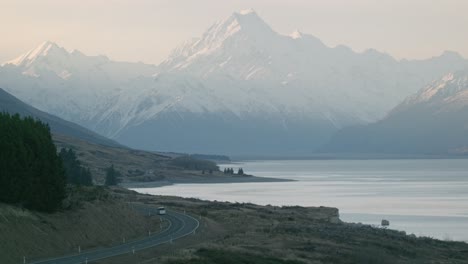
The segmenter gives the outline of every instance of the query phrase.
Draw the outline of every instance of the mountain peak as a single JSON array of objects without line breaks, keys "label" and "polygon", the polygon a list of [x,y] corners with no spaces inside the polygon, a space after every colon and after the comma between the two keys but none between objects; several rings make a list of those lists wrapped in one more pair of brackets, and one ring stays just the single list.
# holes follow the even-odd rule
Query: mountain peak
[{"label": "mountain peak", "polygon": [[240,43],[244,43],[248,40],[253,40],[258,46],[260,41],[264,44],[271,42],[272,38],[277,35],[265,21],[257,15],[257,14],[252,8],[234,13],[228,17],[215,23],[209,28],[205,32],[200,38],[196,38],[184,43],[175,49],[173,51],[167,60],[163,62],[160,66],[172,68],[185,68],[192,63],[197,58],[211,54],[223,48],[226,42],[230,42],[231,44],[236,42]]},{"label": "mountain peak", "polygon": [[68,52],[63,48],[59,46],[55,43],[50,41],[44,41],[44,42],[40,44],[40,45],[24,54],[10,61],[8,61],[4,64],[11,64],[17,66],[28,66],[37,59],[41,57],[45,57],[51,54],[68,54]]},{"label": "mountain peak", "polygon": [[289,36],[294,39],[298,39],[303,38],[303,33],[298,30],[296,30],[289,35]]},{"label": "mountain peak", "polygon": [[245,15],[256,14],[255,10],[251,8],[247,9],[245,9],[238,12],[238,14],[243,15]]},{"label": "mountain peak", "polygon": [[234,12],[230,17],[221,22],[221,24],[230,25],[237,24],[242,31],[251,31],[255,33],[268,32],[273,32],[269,25],[257,14],[255,10],[251,9],[245,9],[247,10],[242,10],[238,12]]},{"label": "mountain peak", "polygon": [[458,59],[463,59],[463,58],[458,52],[447,50],[445,50],[439,57],[443,58]]}]

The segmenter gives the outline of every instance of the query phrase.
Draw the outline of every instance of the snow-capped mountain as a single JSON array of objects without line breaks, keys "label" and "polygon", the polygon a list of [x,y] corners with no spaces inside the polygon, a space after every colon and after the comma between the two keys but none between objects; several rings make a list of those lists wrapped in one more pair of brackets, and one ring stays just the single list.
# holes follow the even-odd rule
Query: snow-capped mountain
[{"label": "snow-capped mountain", "polygon": [[89,121],[95,118],[111,104],[132,79],[151,76],[156,70],[156,66],[139,63],[118,62],[112,61],[104,56],[87,56],[76,50],[70,52],[54,43],[46,41],[36,48],[13,60],[4,63],[0,69],[0,86],[24,101],[44,111],[58,115],[63,118],[93,128],[94,124]]},{"label": "snow-capped mountain", "polygon": [[113,80],[118,81],[122,81],[141,76],[149,76],[155,72],[156,66],[139,63],[134,63],[110,61],[106,56],[87,56],[76,49],[70,52],[54,43],[49,41],[45,41],[37,47],[33,49],[13,60],[5,62],[2,66],[14,66],[22,70],[24,75],[39,77],[43,74],[53,73],[65,80],[72,78],[74,75],[97,74],[103,73]]},{"label": "snow-capped mountain", "polygon": [[468,154],[468,69],[451,73],[436,81],[409,97],[391,111],[385,119],[369,125],[346,128],[336,134],[323,150],[327,152],[387,153],[400,154]]},{"label": "snow-capped mountain", "polygon": [[[344,46],[332,48],[326,46],[316,37],[296,31],[287,36],[276,33],[252,10],[245,10],[231,16],[214,24],[199,38],[194,39],[177,48],[160,66],[160,72],[175,72],[196,77],[209,82],[221,83],[231,80],[238,81],[236,87],[243,86],[251,93],[259,92],[258,97],[267,97],[272,104],[294,114],[303,112],[334,121],[335,125],[340,127],[353,123],[368,122],[380,119],[393,107],[407,96],[432,80],[441,76],[447,72],[467,65],[467,61],[453,53],[447,52],[439,57],[424,61],[397,61],[388,55],[374,50],[369,50],[363,53],[356,53]],[[226,89],[217,88],[214,92],[221,92]]]},{"label": "snow-capped mountain", "polygon": [[166,60],[157,66],[134,63],[114,62],[103,56],[87,56],[77,51],[69,52],[53,43],[48,42],[18,58],[6,63],[0,69],[0,86],[31,105],[78,123],[130,146],[146,149],[211,153],[300,155],[309,153],[339,129],[347,126],[377,121],[407,96],[426,84],[448,72],[459,70],[468,65],[468,61],[454,52],[447,52],[438,57],[416,61],[398,61],[386,54],[373,50],[357,53],[344,46],[328,47],[316,37],[296,31],[289,35],[278,34],[252,10],[237,12],[213,25],[201,36],[188,41],[175,49]]},{"label": "snow-capped mountain", "polygon": [[414,95],[409,97],[389,114],[397,114],[398,112],[405,111],[417,105],[424,105],[433,108],[435,113],[444,112],[455,112],[462,108],[468,106],[468,71],[460,71],[453,73],[449,73],[439,80],[435,81]]}]

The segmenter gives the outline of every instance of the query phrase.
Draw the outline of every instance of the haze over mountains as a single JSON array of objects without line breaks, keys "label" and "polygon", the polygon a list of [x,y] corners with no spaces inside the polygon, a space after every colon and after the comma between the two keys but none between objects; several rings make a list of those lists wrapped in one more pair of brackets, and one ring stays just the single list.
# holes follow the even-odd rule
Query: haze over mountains
[{"label": "haze over mountains", "polygon": [[346,128],[338,132],[327,145],[322,148],[323,152],[344,153],[393,153],[416,154],[468,154],[468,70],[448,74],[439,80],[435,81],[408,98],[392,110],[384,119],[372,124]]},{"label": "haze over mountains", "polygon": [[97,134],[87,129],[68,121],[62,119],[39,110],[24,103],[2,89],[0,87],[0,112],[6,112],[12,114],[18,114],[23,117],[29,116],[40,120],[49,125],[52,133],[76,138],[100,145],[103,145],[113,147],[121,147],[123,146],[114,141]]},{"label": "haze over mountains", "polygon": [[165,61],[157,66],[138,63],[114,62],[103,56],[87,56],[78,51],[70,52],[49,41],[0,67],[0,86],[19,98],[40,109],[77,123],[132,147],[151,150],[186,152],[264,155],[307,155],[326,142],[336,132],[344,127],[367,124],[384,118],[389,111],[407,97],[434,80],[467,67],[468,61],[454,52],[446,52],[439,56],[424,60],[396,60],[389,55],[372,49],[359,54],[344,46],[327,47],[316,37],[296,31],[288,36],[278,34],[252,10],[244,10],[216,23],[200,37],[190,40],[175,49]]}]

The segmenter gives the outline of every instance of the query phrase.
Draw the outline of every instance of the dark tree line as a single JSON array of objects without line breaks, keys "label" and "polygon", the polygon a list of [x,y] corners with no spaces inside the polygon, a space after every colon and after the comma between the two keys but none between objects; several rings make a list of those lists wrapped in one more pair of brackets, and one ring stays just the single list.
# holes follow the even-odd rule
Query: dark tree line
[{"label": "dark tree line", "polygon": [[116,170],[115,169],[113,164],[108,168],[106,170],[105,186],[113,186],[118,184],[119,182],[118,176],[119,177],[121,176],[119,172]]},{"label": "dark tree line", "polygon": [[183,156],[172,159],[169,163],[170,165],[180,167],[188,170],[192,170],[219,171],[219,167],[215,164],[217,163],[211,161],[194,158],[190,156],[186,155],[188,156]]},{"label": "dark tree line", "polygon": [[29,117],[22,118],[18,115],[12,115],[5,113],[0,113],[0,202],[22,205],[27,208],[47,212],[52,212],[59,208],[62,200],[65,196],[65,186],[66,184],[65,173],[61,160],[57,154],[55,145],[53,143],[48,125]]},{"label": "dark tree line", "polygon": [[68,149],[62,148],[59,154],[60,158],[62,159],[63,165],[65,169],[67,181],[71,184],[76,185],[93,186],[92,175],[89,168],[85,168],[78,160],[75,153],[72,149]]},{"label": "dark tree line", "polygon": [[[235,173],[233,168],[225,168],[224,170],[224,174],[227,174],[234,175]],[[237,172],[237,175],[244,175],[244,172],[242,168],[239,168]]]}]

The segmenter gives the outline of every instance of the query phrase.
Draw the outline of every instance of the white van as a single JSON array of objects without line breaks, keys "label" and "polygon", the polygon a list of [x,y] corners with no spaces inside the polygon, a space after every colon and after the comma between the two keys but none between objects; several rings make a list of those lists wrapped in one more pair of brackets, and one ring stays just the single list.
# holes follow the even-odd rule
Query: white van
[{"label": "white van", "polygon": [[156,210],[158,211],[158,215],[165,215],[166,213],[166,211],[164,207],[160,207]]}]

